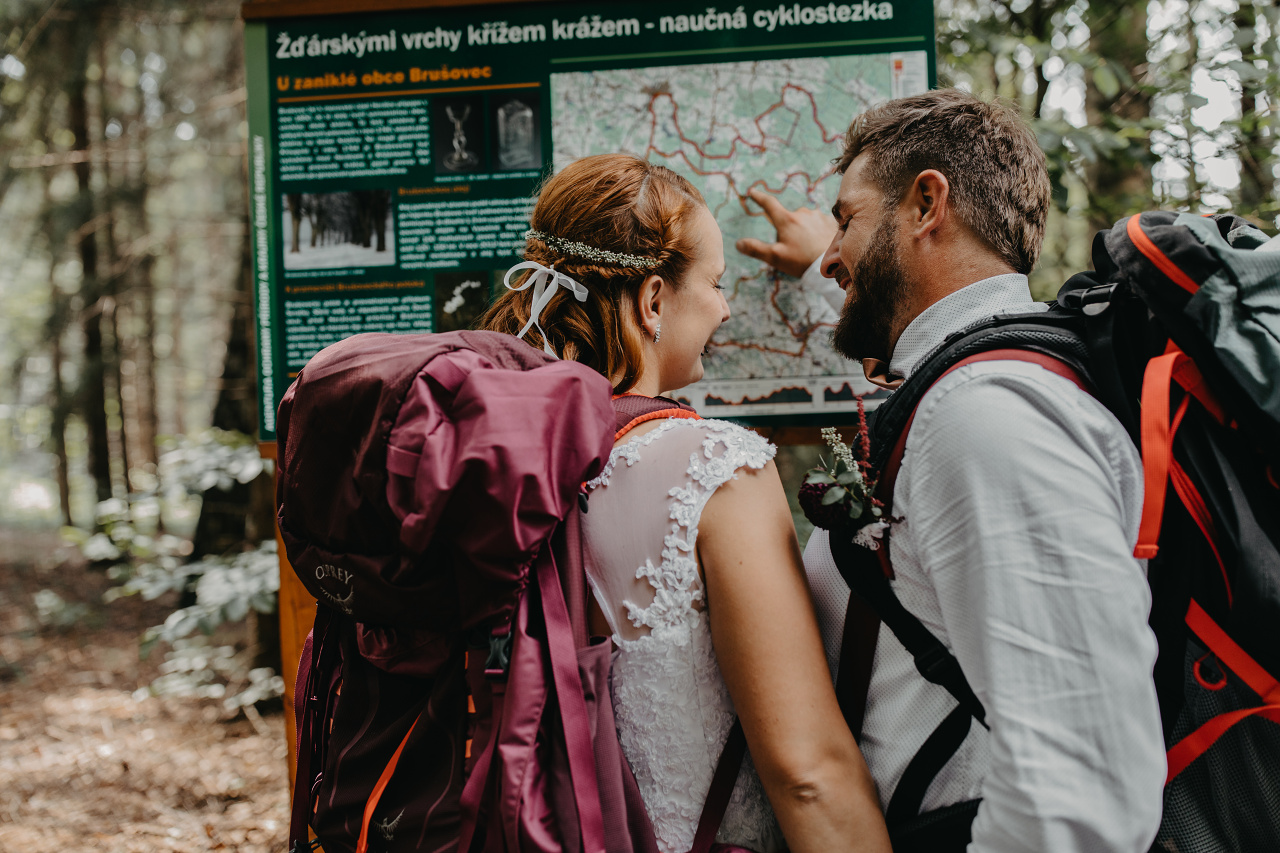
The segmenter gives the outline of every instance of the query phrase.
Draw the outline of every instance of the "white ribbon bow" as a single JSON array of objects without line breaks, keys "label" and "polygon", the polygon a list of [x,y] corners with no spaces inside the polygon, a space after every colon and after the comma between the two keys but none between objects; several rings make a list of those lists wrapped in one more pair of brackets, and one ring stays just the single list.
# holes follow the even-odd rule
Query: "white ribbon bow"
[{"label": "white ribbon bow", "polygon": [[[588,296],[588,289],[576,280],[554,269],[533,261],[526,261],[517,264],[508,270],[504,279],[504,286],[510,290],[520,291],[533,286],[533,299],[528,320],[516,337],[521,338],[535,326],[543,337],[543,349],[548,355],[557,356],[547,341],[546,333],[538,321],[542,310],[550,301],[558,286],[569,290],[579,302],[585,302]],[[525,269],[533,270],[532,274],[518,287],[511,285],[511,275]]]}]

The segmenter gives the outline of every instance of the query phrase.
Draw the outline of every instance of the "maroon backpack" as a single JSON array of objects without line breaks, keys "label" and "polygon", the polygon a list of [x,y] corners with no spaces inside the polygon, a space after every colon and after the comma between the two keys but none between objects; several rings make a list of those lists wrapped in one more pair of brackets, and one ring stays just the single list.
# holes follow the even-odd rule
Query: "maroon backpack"
[{"label": "maroon backpack", "polygon": [[[323,350],[308,363],[280,403],[278,521],[292,568],[319,602],[315,624],[300,661],[295,703],[299,745],[289,846],[295,853],[318,845],[328,852],[421,850],[657,853],[653,832],[617,739],[609,687],[611,648],[607,638],[589,637],[577,510],[587,511],[582,485],[601,471],[617,432],[679,405],[628,394],[610,405],[609,382],[583,365],[556,360],[506,334],[458,332],[432,335],[359,335]],[[694,850],[710,849],[746,744],[737,726],[717,770]]]}]

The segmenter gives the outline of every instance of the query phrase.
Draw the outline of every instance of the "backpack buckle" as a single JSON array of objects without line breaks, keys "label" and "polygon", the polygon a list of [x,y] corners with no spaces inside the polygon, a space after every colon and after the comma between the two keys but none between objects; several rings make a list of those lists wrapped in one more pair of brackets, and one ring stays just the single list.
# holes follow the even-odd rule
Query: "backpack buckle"
[{"label": "backpack buckle", "polygon": [[916,666],[921,675],[928,681],[935,684],[945,685],[947,675],[959,669],[958,660],[939,642],[921,654],[915,657]]},{"label": "backpack buckle", "polygon": [[512,645],[513,641],[510,625],[492,631],[489,637],[489,653],[485,663],[484,674],[486,678],[492,681],[506,681],[509,671]]},{"label": "backpack buckle", "polygon": [[1113,294],[1117,287],[1116,283],[1109,283],[1090,287],[1082,291],[1071,292],[1064,295],[1063,303],[1065,307],[1080,310],[1086,315],[1095,316],[1104,312],[1109,308]]}]

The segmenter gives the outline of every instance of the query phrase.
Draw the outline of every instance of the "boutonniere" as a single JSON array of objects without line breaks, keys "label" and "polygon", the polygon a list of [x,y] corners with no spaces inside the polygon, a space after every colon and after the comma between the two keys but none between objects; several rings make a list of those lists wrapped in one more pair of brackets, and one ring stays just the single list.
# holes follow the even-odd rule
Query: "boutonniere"
[{"label": "boutonniere", "polygon": [[883,505],[874,495],[876,480],[869,461],[870,439],[863,402],[858,399],[859,418],[858,433],[853,445],[846,444],[835,428],[823,428],[822,435],[832,452],[831,462],[821,458],[818,466],[808,471],[799,492],[799,503],[807,518],[814,526],[833,532],[847,532],[853,534],[854,542],[874,550],[879,547],[879,541],[889,524],[882,519]]}]

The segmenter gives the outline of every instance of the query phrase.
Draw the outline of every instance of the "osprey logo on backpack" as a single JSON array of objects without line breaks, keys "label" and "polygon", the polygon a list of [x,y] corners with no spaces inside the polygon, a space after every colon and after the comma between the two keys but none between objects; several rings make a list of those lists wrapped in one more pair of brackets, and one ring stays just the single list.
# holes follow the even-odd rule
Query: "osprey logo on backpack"
[{"label": "osprey logo on backpack", "polygon": [[316,567],[314,574],[317,580],[322,582],[329,578],[333,578],[346,588],[346,595],[340,597],[322,585],[318,588],[329,602],[346,614],[351,615],[355,591],[352,585],[352,574],[342,568],[328,564],[322,564]]}]

